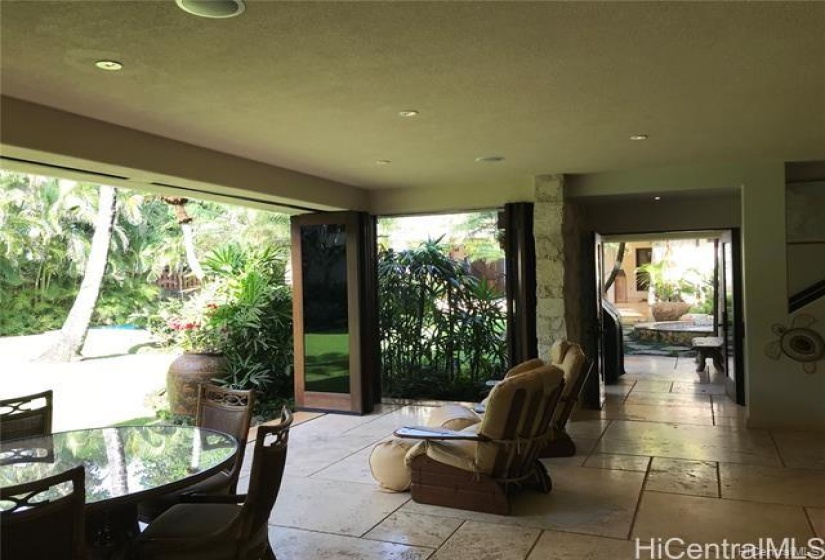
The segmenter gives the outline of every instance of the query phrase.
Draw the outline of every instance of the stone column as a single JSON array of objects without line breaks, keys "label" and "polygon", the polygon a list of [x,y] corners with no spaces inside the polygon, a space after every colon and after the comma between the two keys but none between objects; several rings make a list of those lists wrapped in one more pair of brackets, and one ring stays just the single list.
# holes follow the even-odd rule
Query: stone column
[{"label": "stone column", "polygon": [[564,209],[564,175],[543,175],[535,177],[534,232],[536,250],[537,286],[537,308],[536,312],[538,349],[539,357],[546,359],[553,341],[558,338],[567,337],[567,324],[565,318],[564,282],[565,278]]}]

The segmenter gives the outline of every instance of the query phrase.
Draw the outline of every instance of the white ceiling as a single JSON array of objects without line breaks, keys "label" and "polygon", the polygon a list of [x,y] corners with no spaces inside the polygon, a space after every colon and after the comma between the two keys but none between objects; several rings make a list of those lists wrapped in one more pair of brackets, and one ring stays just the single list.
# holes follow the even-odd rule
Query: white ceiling
[{"label": "white ceiling", "polygon": [[[58,2],[2,0],[2,94],[367,189],[483,185],[520,181],[537,174],[592,172],[660,165],[757,160],[825,160],[825,3],[431,2],[282,2],[251,0],[242,16],[226,20],[199,19],[180,10],[172,0]],[[117,73],[98,71],[92,63],[105,58],[121,61],[125,69]],[[475,163],[476,156],[505,155],[501,163]],[[405,120],[396,115],[402,109],[419,109],[420,117]],[[647,142],[629,141],[633,133],[649,133]]]}]

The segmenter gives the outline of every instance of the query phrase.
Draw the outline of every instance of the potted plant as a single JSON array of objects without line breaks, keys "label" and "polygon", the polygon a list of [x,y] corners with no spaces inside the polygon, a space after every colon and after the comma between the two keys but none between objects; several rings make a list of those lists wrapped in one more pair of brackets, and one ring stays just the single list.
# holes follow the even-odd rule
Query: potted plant
[{"label": "potted plant", "polygon": [[167,376],[167,395],[171,412],[177,415],[194,415],[197,404],[198,386],[226,376],[229,371],[228,362],[223,354],[227,338],[227,329],[222,320],[218,304],[213,301],[208,301],[208,293],[186,302],[180,314],[174,315],[168,319],[167,324],[171,337],[183,352],[170,366]]},{"label": "potted plant", "polygon": [[683,300],[681,296],[693,293],[694,285],[682,278],[676,276],[668,260],[663,260],[656,263],[641,265],[637,270],[646,274],[649,295],[648,300],[655,321],[676,321],[690,310],[691,305]]}]

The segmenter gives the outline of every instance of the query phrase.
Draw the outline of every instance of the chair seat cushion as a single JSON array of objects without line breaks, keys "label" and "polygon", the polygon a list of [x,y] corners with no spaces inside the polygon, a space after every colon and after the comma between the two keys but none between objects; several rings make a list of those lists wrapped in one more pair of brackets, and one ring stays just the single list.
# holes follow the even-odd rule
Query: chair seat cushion
[{"label": "chair seat cushion", "polygon": [[393,439],[388,441],[380,442],[373,448],[369,460],[370,469],[373,477],[378,483],[380,488],[390,491],[401,492],[409,489],[411,482],[411,472],[405,463],[405,457],[409,449],[416,443],[412,440],[408,441]]},{"label": "chair seat cushion", "polygon": [[471,473],[484,472],[475,462],[479,443],[472,441],[456,440],[458,441],[422,441],[410,450],[406,458],[407,465],[411,465],[414,458],[419,455],[425,454],[433,460]]},{"label": "chair seat cushion", "polygon": [[254,543],[240,543],[234,537],[240,530],[239,523],[235,523],[241,511],[241,507],[233,504],[178,504],[166,511],[148,526],[135,540],[134,546],[139,549],[138,557],[156,560],[215,560],[236,557],[239,545],[246,547]]},{"label": "chair seat cushion", "polygon": [[449,404],[435,408],[427,422],[427,426],[432,427],[438,427],[458,431],[462,430],[467,427],[481,422],[481,417],[469,408],[465,406],[457,404]]},{"label": "chair seat cushion", "polygon": [[241,506],[233,504],[177,504],[165,512],[149,525],[141,535],[141,539],[186,539],[216,532],[229,527],[241,512]]},{"label": "chair seat cushion", "polygon": [[181,494],[186,493],[221,494],[228,494],[232,481],[228,472],[221,471],[206,479],[185,488],[156,498],[145,502],[141,502],[138,507],[138,516],[140,520],[147,523],[155,519],[171,507],[181,502]]},{"label": "chair seat cushion", "polygon": [[550,351],[550,363],[559,366],[563,361],[571,345],[572,344],[565,339],[558,339],[553,344]]}]

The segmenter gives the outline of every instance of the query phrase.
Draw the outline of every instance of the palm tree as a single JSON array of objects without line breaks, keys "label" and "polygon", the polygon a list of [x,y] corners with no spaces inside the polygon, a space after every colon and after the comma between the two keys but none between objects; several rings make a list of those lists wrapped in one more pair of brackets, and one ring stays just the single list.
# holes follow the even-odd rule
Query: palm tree
[{"label": "palm tree", "polygon": [[56,339],[39,359],[52,361],[68,361],[78,356],[84,344],[90,322],[98,297],[106,268],[116,212],[117,196],[114,187],[102,185],[99,188],[99,199],[97,216],[89,256],[80,288],[67,318]]},{"label": "palm tree", "polygon": [[161,199],[172,207],[177,221],[183,234],[185,252],[188,264],[191,271],[198,280],[202,281],[205,275],[195,252],[194,237],[191,223],[193,219],[188,213],[185,207],[188,202],[188,198],[178,197],[162,196]]}]

